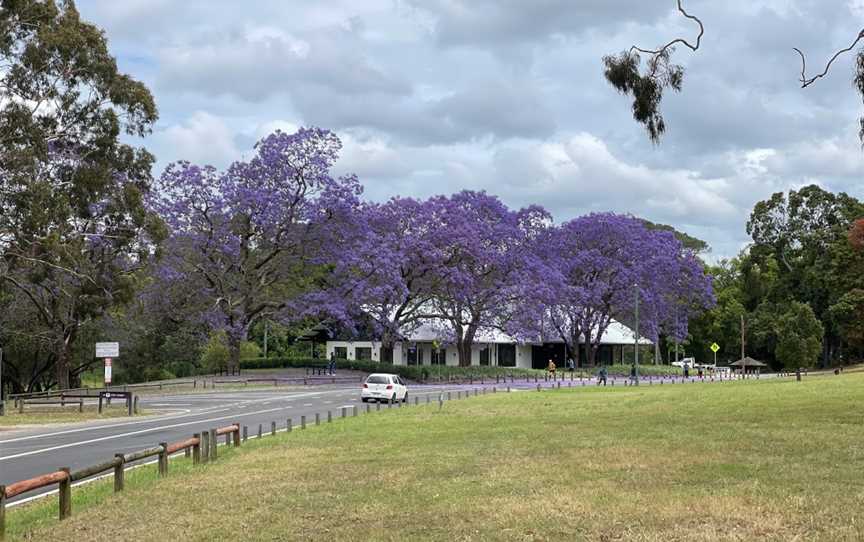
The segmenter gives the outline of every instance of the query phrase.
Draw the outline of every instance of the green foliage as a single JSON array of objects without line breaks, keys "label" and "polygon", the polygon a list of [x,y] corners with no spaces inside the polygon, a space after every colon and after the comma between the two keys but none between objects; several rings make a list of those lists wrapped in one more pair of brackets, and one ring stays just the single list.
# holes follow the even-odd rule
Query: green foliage
[{"label": "green foliage", "polygon": [[775,353],[777,360],[781,362],[785,368],[792,368],[800,366],[813,366],[816,361],[822,346],[821,339],[824,331],[822,325],[818,320],[809,305],[792,301],[785,313],[781,315],[777,322],[777,343]]},{"label": "green foliage", "polygon": [[208,371],[213,372],[225,369],[228,365],[230,358],[230,353],[227,334],[223,331],[217,331],[211,333],[208,341],[203,350],[201,357],[201,365]]},{"label": "green foliage", "polygon": [[248,341],[243,341],[240,346],[240,355],[241,359],[257,358],[262,355],[262,351],[260,347],[254,342]]}]

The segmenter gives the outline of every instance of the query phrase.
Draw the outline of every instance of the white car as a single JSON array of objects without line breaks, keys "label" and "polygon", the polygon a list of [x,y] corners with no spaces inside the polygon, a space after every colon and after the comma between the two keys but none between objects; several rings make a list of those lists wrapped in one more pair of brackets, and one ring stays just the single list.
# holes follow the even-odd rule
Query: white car
[{"label": "white car", "polygon": [[361,392],[361,400],[364,402],[370,401],[389,402],[389,401],[396,402],[398,401],[407,402],[408,392],[406,384],[397,374],[377,373],[369,375],[363,385]]}]

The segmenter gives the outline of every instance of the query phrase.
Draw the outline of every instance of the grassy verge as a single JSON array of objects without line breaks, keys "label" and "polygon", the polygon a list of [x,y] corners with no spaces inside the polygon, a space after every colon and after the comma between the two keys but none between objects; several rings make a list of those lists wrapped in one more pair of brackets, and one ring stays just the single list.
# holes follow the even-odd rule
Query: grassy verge
[{"label": "grassy verge", "polygon": [[48,520],[57,503],[43,503],[8,514],[13,538],[39,540],[140,540],[160,538],[187,540],[643,540],[862,540],[864,531],[858,518],[864,501],[864,430],[858,408],[864,373],[802,381],[779,380],[630,388],[583,388],[500,394],[437,406],[392,410],[247,443],[243,449],[221,454],[218,463],[199,468],[172,466],[172,476],[157,483],[127,483],[127,493],[114,497],[106,487],[75,490],[75,516],[62,524]]},{"label": "grassy verge", "polygon": [[[78,405],[53,408],[37,408],[27,407],[22,414],[9,405],[4,416],[0,416],[0,430],[25,425],[33,425],[76,422],[81,421],[118,418],[127,416],[127,411],[125,405],[108,407],[103,409],[103,413],[99,415],[97,406],[85,405],[83,412],[78,412]],[[147,411],[139,410],[139,415],[146,415]]]}]

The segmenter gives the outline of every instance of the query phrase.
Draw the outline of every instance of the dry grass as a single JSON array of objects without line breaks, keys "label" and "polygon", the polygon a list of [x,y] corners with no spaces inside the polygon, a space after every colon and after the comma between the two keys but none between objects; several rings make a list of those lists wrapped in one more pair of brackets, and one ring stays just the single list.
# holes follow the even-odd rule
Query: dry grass
[{"label": "dry grass", "polygon": [[99,505],[78,505],[74,518],[61,524],[43,521],[25,537],[34,540],[600,540],[676,541],[681,540],[862,540],[864,535],[858,515],[864,504],[864,428],[858,408],[864,374],[797,382],[781,381],[549,391],[505,394],[447,404],[440,413],[436,406],[384,412],[247,443],[241,451],[225,450],[218,463],[201,468],[183,467],[166,480],[130,487],[121,497],[106,496]]},{"label": "dry grass", "polygon": [[[27,406],[22,414],[15,409],[7,406],[6,415],[0,417],[0,430],[18,428],[22,426],[66,423],[123,417],[127,415],[125,403],[103,408],[103,414],[98,414],[98,406],[85,404],[83,412],[78,412],[78,405],[61,407],[46,406],[36,407]],[[140,411],[138,415],[143,415],[148,412]]]}]

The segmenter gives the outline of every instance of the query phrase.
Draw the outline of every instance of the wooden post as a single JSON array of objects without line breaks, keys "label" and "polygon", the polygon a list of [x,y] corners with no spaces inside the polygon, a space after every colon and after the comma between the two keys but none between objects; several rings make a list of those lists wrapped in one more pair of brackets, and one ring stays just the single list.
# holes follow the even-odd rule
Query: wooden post
[{"label": "wooden post", "polygon": [[138,414],[139,412],[138,404],[139,402],[139,397],[135,394],[133,401],[133,414]]},{"label": "wooden post", "polygon": [[248,426],[246,426],[244,425],[242,429],[242,439],[243,441],[247,441],[248,439]]},{"label": "wooden post", "polygon": [[210,432],[209,444],[210,450],[209,448],[210,454],[210,460],[214,462],[217,458],[217,451],[218,445],[217,447],[218,442],[216,434],[216,429],[211,427]]},{"label": "wooden post", "polygon": [[240,424],[236,422],[235,426],[236,428],[232,433],[235,447],[240,447],[241,443],[240,436]]},{"label": "wooden post", "polygon": [[59,519],[62,520],[69,518],[71,515],[72,507],[71,482],[70,469],[66,467],[59,469],[66,473],[66,477],[59,482],[59,489],[58,493],[59,499]]},{"label": "wooden post", "polygon": [[419,403],[419,396],[415,396],[414,399],[414,404],[416,407]]},{"label": "wooden post", "polygon": [[352,416],[355,417],[358,415],[358,410],[356,405],[353,405],[352,408]]},{"label": "wooden post", "polygon": [[315,426],[320,425],[320,413],[315,412]]},{"label": "wooden post", "polygon": [[286,427],[287,428],[287,432],[292,432],[292,419],[288,417]]},{"label": "wooden post", "polygon": [[330,423],[332,422],[332,413],[329,409],[327,412],[327,422]]},{"label": "wooden post", "polygon": [[114,492],[116,493],[121,492],[124,488],[124,474],[125,474],[123,453],[116,453],[115,456],[114,479]]},{"label": "wooden post", "polygon": [[200,460],[201,463],[205,463],[209,462],[210,455],[209,446],[209,432],[205,430],[200,436],[201,439],[200,444],[200,451],[201,455]]},{"label": "wooden post", "polygon": [[304,415],[302,416],[301,417],[301,429],[306,429],[306,416]]},{"label": "wooden post", "polygon": [[262,437],[263,424],[259,424],[257,436],[260,440]]},{"label": "wooden post", "polygon": [[346,418],[347,416],[347,409],[346,407],[342,407],[341,410],[341,416],[342,418]]},{"label": "wooden post", "polygon": [[428,395],[426,397],[426,404],[430,404],[431,402],[431,397],[432,396]]},{"label": "wooden post", "polygon": [[167,450],[168,444],[164,442],[158,444],[162,449],[158,456],[158,472],[160,477],[167,476],[168,472],[168,457]]},{"label": "wooden post", "polygon": [[449,390],[447,393],[447,400],[450,401],[451,399],[451,393]]},{"label": "wooden post", "polygon": [[198,443],[192,446],[192,457],[193,465],[199,464],[201,460],[201,439],[202,437],[200,433],[196,433],[192,436],[197,439],[198,439]]},{"label": "wooden post", "polygon": [[5,515],[6,503],[5,486],[0,483],[0,540],[3,540],[5,537]]},{"label": "wooden post", "polygon": [[275,436],[276,434],[276,423],[277,422],[273,421],[271,423],[271,436]]},{"label": "wooden post", "polygon": [[381,404],[379,400],[377,403],[376,401],[376,411],[380,411],[381,409]]}]

